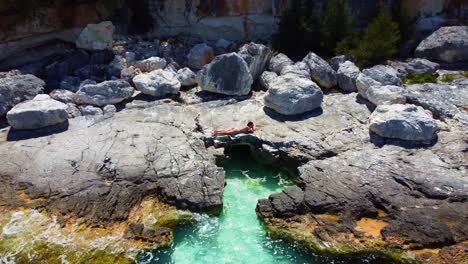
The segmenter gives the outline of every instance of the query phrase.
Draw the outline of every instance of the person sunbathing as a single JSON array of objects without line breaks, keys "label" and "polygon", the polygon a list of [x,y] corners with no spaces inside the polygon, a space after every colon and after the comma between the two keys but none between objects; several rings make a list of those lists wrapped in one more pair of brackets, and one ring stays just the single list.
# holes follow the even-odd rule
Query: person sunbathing
[{"label": "person sunbathing", "polygon": [[215,130],[212,132],[212,136],[225,135],[234,135],[242,133],[253,133],[255,130],[253,122],[248,122],[246,126],[244,126],[239,129],[232,128],[224,130]]}]

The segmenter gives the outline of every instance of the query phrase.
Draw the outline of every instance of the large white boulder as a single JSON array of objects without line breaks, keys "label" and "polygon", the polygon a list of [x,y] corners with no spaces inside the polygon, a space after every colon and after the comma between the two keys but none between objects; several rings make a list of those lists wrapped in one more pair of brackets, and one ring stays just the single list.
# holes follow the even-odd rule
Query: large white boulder
[{"label": "large white boulder", "polygon": [[0,116],[4,116],[12,107],[21,102],[27,100],[31,100],[37,95],[44,92],[45,82],[33,75],[27,74],[23,75],[15,71],[0,73]]},{"label": "large white boulder", "polygon": [[201,43],[196,45],[192,48],[187,56],[187,60],[188,66],[192,68],[197,70],[201,69],[205,65],[209,63],[213,60],[214,56],[214,52],[212,48],[205,43]]},{"label": "large white boulder", "polygon": [[121,102],[133,95],[134,89],[127,81],[121,80],[112,80],[100,83],[94,84],[88,84],[81,86],[76,95],[76,102],[79,104],[86,104],[98,106],[102,106],[110,104],[116,104]]},{"label": "large white boulder", "polygon": [[98,24],[88,24],[84,30],[80,34],[78,38],[75,43],[76,43],[77,47],[84,49],[93,50],[103,50],[112,48],[113,40],[113,35],[115,28],[111,21],[105,21]]},{"label": "large white boulder", "polygon": [[143,74],[138,75],[133,78],[133,82],[135,85],[137,90],[141,91],[144,94],[150,95],[156,97],[163,97],[169,95],[178,94],[181,88],[181,84],[177,78],[176,74],[174,72],[165,70],[157,70],[149,73]]},{"label": "large white boulder", "polygon": [[381,105],[377,107],[370,117],[370,130],[380,136],[384,138],[398,139],[410,141],[429,141],[433,139],[438,128],[436,121],[434,120],[430,111],[425,110],[421,107],[409,104],[404,105],[402,104],[394,104],[390,105]]},{"label": "large white boulder", "polygon": [[364,74],[378,82],[379,82],[383,85],[394,85],[398,86],[402,84],[402,82],[397,71],[398,70],[396,70],[390,66],[382,65],[377,65],[367,69],[365,69],[362,71]]},{"label": "large white boulder", "polygon": [[254,81],[258,79],[265,69],[270,61],[272,54],[272,50],[266,46],[261,44],[252,43],[247,44],[243,45],[239,50],[238,54],[245,60],[249,68],[251,74]]},{"label": "large white boulder", "polygon": [[36,96],[33,100],[26,101],[15,106],[12,110],[7,113],[7,120],[11,127],[22,130],[31,130],[59,124],[67,121],[68,117],[68,111],[67,113],[68,106],[65,104],[50,98],[48,95],[41,94]]},{"label": "large white boulder", "polygon": [[311,52],[302,60],[307,64],[310,69],[311,74],[311,78],[319,85],[324,88],[329,88],[333,87],[337,85],[337,74],[328,63],[316,54]]},{"label": "large white boulder", "polygon": [[282,53],[279,53],[271,58],[271,59],[268,66],[268,70],[277,74],[280,74],[282,69],[286,66],[291,65],[295,64],[294,63],[288,56]]},{"label": "large white boulder", "polygon": [[191,70],[187,67],[186,67],[177,71],[177,78],[183,87],[184,86],[193,86],[197,84],[196,79],[196,74]]},{"label": "large white boulder", "polygon": [[370,87],[375,86],[382,86],[382,83],[379,82],[362,73],[360,73],[357,78],[356,81],[356,87],[358,91],[358,92],[363,98],[367,98],[367,91]]},{"label": "large white boulder", "polygon": [[197,81],[202,90],[210,92],[228,95],[246,95],[250,93],[253,82],[253,79],[248,66],[242,57],[235,53],[231,53],[218,56],[209,64],[197,73]]},{"label": "large white boulder", "polygon": [[323,93],[319,86],[314,83],[310,78],[299,77],[293,74],[285,74],[287,75],[282,75],[272,80],[270,87],[264,97],[264,102],[265,106],[283,115],[295,115],[305,113],[320,107],[323,99]]},{"label": "large white boulder", "polygon": [[416,57],[432,59],[449,63],[460,62],[468,62],[468,26],[451,26],[449,27],[441,27],[420,43],[416,49],[415,53]]},{"label": "large white boulder", "polygon": [[352,62],[350,61],[346,61],[340,64],[337,73],[339,86],[343,91],[348,92],[356,92],[357,90],[356,81],[360,73],[360,72],[359,68]]},{"label": "large white boulder", "polygon": [[403,87],[397,86],[391,86],[371,86],[367,91],[366,96],[368,100],[372,103],[377,106],[379,105],[402,104],[406,103],[406,97],[404,93],[405,91]]}]

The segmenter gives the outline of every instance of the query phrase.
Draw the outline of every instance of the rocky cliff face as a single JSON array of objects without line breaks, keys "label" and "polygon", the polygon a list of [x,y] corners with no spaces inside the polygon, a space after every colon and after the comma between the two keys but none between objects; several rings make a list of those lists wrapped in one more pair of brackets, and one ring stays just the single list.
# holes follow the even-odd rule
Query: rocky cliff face
[{"label": "rocky cliff face", "polygon": [[[267,1],[249,0],[142,0],[137,1],[121,0],[88,0],[78,1],[56,0],[51,1],[33,0],[23,0],[19,1],[5,0],[0,5],[0,68],[13,68],[15,64],[5,63],[8,59],[19,54],[37,61],[42,56],[56,53],[66,48],[66,43],[73,42],[79,30],[87,24],[111,18],[115,24],[119,25],[121,30],[137,33],[152,32],[158,37],[177,36],[185,36],[206,40],[215,40],[222,38],[233,40],[268,40],[277,30],[281,13],[294,1],[290,0],[271,0]],[[458,23],[468,20],[468,3],[463,0],[410,0],[402,2],[403,6],[413,18],[419,18],[418,27],[422,30],[433,30],[448,21],[452,20]],[[364,24],[381,5],[396,7],[399,1],[395,0],[380,1],[380,0],[367,1],[349,0],[350,9],[358,24]],[[326,7],[327,0],[309,0],[310,5],[319,15]],[[34,51],[27,50],[35,47]]]}]

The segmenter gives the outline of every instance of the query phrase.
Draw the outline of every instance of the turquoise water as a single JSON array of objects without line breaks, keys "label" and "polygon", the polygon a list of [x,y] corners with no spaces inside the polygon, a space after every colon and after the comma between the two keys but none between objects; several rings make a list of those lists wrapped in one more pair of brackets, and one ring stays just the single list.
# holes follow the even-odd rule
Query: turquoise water
[{"label": "turquoise water", "polygon": [[287,174],[276,169],[259,165],[243,153],[243,157],[238,157],[228,161],[224,165],[227,183],[224,194],[224,204],[223,213],[218,217],[210,217],[206,215],[196,215],[196,225],[180,227],[176,230],[174,236],[174,242],[171,248],[145,253],[140,263],[208,264],[234,263],[239,264],[261,264],[276,263],[280,264],[295,263],[341,263],[341,262],[309,254],[296,245],[281,241],[274,241],[268,238],[264,229],[255,212],[257,201],[283,189],[292,183],[287,179]]}]

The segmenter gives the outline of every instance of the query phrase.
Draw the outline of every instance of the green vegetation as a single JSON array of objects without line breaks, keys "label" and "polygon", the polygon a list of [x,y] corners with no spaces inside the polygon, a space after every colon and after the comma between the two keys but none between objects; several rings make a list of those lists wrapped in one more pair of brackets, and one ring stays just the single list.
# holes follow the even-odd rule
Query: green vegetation
[{"label": "green vegetation", "polygon": [[280,24],[279,34],[276,39],[274,47],[279,50],[289,54],[302,52],[302,55],[312,50],[323,57],[331,57],[335,55],[344,54],[352,55],[359,66],[366,66],[382,62],[396,55],[400,50],[402,42],[408,40],[412,30],[411,22],[402,8],[398,8],[392,12],[386,9],[380,10],[375,17],[371,19],[369,24],[361,28],[357,28],[346,0],[329,0],[325,10],[321,14],[314,5],[313,1],[296,0],[291,3],[290,8],[284,12]]},{"label": "green vegetation", "polygon": [[401,38],[401,34],[399,29],[399,25],[394,21],[391,15],[388,11],[383,11],[375,18],[371,22],[364,31],[362,35],[359,39],[351,37],[343,40],[343,42],[339,43],[337,51],[341,53],[350,54],[354,57],[360,66],[365,66],[379,63],[395,55],[399,52],[399,46]]},{"label": "green vegetation", "polygon": [[455,75],[451,74],[445,74],[447,75],[443,75],[440,80],[443,82],[451,82],[456,79]]},{"label": "green vegetation", "polygon": [[353,34],[353,18],[349,14],[349,10],[348,5],[346,0],[330,0],[327,9],[321,22],[320,33],[322,37],[321,50],[328,55],[332,55],[338,45],[342,40],[347,38]]},{"label": "green vegetation", "polygon": [[462,74],[464,77],[468,78],[468,71],[463,71]]},{"label": "green vegetation", "polygon": [[419,73],[412,73],[402,78],[402,81],[406,84],[413,84],[432,83],[436,83],[437,81],[437,75],[434,75],[430,73],[425,74]]}]

